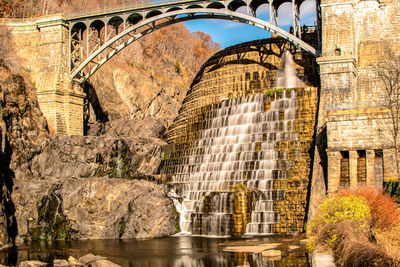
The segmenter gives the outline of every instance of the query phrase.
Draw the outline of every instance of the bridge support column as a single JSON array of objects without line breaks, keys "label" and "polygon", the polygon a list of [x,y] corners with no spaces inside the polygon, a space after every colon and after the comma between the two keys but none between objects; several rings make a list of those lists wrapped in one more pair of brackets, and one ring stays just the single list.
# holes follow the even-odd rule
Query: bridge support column
[{"label": "bridge support column", "polygon": [[85,95],[80,93],[68,92],[54,92],[48,91],[46,92],[38,92],[37,95],[40,108],[48,123],[49,129],[52,133],[63,135],[83,135],[83,131],[84,101]]},{"label": "bridge support column", "polygon": [[62,15],[53,15],[30,20],[19,20],[17,19],[0,21],[0,23],[7,25],[11,32],[13,44],[18,56],[22,59],[24,67],[30,75],[31,80],[33,84],[37,89],[37,95],[41,111],[47,120],[50,132],[55,134],[68,135],[83,135],[84,94],[81,87],[72,83],[69,78],[69,34],[68,25]]}]

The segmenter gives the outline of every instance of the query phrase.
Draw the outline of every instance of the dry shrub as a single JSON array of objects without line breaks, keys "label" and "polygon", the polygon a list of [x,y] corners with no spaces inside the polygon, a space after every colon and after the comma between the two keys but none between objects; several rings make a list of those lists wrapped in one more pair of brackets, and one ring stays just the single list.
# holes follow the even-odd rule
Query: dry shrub
[{"label": "dry shrub", "polygon": [[389,229],[382,231],[375,231],[375,236],[377,243],[386,253],[390,255],[397,260],[400,261],[400,224],[399,224]]},{"label": "dry shrub", "polygon": [[[370,210],[371,218],[369,227],[369,231],[361,231],[355,227],[351,221],[343,221],[339,222],[334,225],[334,230],[336,237],[330,246],[333,250],[336,264],[339,266],[400,266],[400,211],[398,206],[394,199],[380,191],[370,188],[361,188],[354,190],[348,190],[342,191],[336,194],[335,198],[340,199],[351,197],[359,197],[365,200]],[[327,229],[320,230],[327,232]]]},{"label": "dry shrub", "polygon": [[383,231],[388,230],[396,226],[400,223],[400,210],[397,204],[394,199],[387,195],[382,192],[372,188],[368,188],[367,187],[354,190],[348,190],[342,191],[337,195],[342,196],[347,196],[352,195],[364,197],[367,201],[368,206],[370,207],[371,215],[371,227],[374,229]]},{"label": "dry shrub", "polygon": [[399,266],[400,262],[390,256],[380,247],[370,242],[368,236],[363,232],[355,231],[354,227],[346,222],[338,223],[336,228],[341,230],[337,232],[337,238],[333,245],[333,249],[335,261],[338,266],[352,267],[355,266],[389,266]]}]

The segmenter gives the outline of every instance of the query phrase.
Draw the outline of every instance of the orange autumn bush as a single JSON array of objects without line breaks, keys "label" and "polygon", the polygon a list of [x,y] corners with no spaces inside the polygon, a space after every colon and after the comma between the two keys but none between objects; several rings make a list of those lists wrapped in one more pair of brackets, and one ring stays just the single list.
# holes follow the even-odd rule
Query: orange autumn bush
[{"label": "orange autumn bush", "polygon": [[387,195],[382,192],[372,188],[368,188],[364,187],[359,189],[342,191],[337,194],[340,196],[347,196],[351,195],[364,197],[367,201],[367,205],[370,207],[371,215],[371,228],[378,230],[387,230],[392,228],[400,224],[400,210],[398,205],[393,198]]}]

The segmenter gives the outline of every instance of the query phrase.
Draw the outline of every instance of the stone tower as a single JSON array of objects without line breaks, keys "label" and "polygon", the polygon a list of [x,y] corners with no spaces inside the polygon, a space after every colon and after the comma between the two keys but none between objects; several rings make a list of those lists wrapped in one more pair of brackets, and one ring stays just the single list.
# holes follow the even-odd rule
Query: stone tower
[{"label": "stone tower", "polygon": [[399,47],[400,35],[400,6],[398,0],[381,1],[377,0],[360,1],[332,0],[322,0],[321,4],[322,48],[321,56],[317,60],[320,67],[321,87],[321,93],[318,126],[318,140],[320,148],[315,158],[314,181],[322,181],[321,175],[324,176],[328,193],[345,188],[354,188],[365,186],[382,187],[382,179],[392,177],[396,175],[393,162],[393,153],[390,140],[388,113],[384,106],[383,90],[376,72],[376,65],[383,60],[389,49]]}]

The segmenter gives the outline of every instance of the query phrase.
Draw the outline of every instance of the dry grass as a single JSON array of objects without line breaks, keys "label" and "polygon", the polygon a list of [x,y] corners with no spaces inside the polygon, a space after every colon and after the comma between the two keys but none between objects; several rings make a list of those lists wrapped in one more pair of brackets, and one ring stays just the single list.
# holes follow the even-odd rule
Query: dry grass
[{"label": "dry grass", "polygon": [[400,261],[400,224],[398,224],[390,229],[382,231],[375,231],[375,236],[377,244],[389,255],[390,255],[397,260]]},{"label": "dry grass", "polygon": [[362,267],[377,266],[399,266],[400,262],[395,259],[391,255],[387,253],[380,247],[370,242],[368,236],[363,232],[354,231],[354,228],[350,225],[345,223],[337,224],[337,238],[333,245],[334,258],[337,266],[352,267],[358,266]]}]

